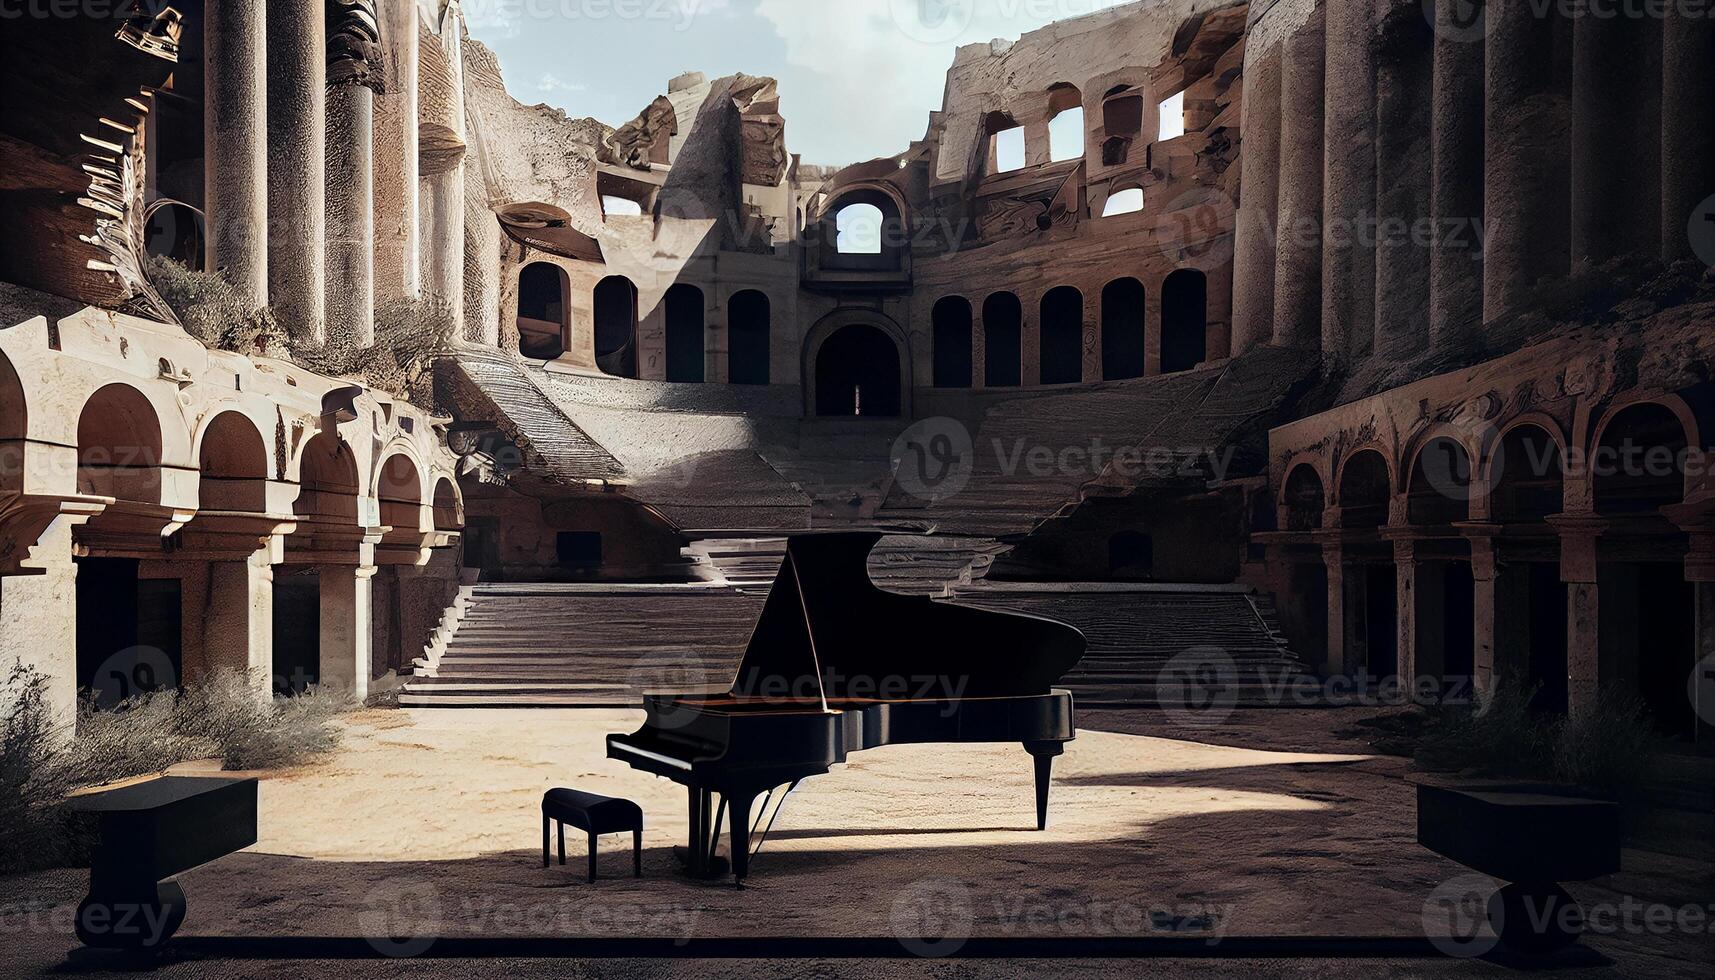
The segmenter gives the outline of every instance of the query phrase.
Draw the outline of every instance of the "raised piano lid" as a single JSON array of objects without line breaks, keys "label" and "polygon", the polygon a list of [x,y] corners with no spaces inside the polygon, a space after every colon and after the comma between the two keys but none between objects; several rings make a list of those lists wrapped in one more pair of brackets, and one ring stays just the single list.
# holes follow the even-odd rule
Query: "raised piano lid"
[{"label": "raised piano lid", "polygon": [[732,697],[818,700],[854,698],[901,700],[1044,695],[1084,655],[1084,637],[1074,626],[1039,617],[957,606],[921,596],[888,593],[869,580],[867,558],[882,535],[879,531],[802,534],[788,540],[787,552],[747,646],[730,691]]}]

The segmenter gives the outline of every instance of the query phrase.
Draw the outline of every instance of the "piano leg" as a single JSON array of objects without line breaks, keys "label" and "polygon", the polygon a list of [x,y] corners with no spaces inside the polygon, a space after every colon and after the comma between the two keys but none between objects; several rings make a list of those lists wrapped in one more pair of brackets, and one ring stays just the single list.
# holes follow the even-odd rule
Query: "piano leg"
[{"label": "piano leg", "polygon": [[750,837],[751,833],[750,809],[754,799],[754,795],[732,795],[727,798],[731,809],[730,847],[734,880],[735,885],[742,887],[743,880],[748,874]]},{"label": "piano leg", "polygon": [[1024,747],[1034,757],[1037,825],[1039,831],[1045,829],[1047,820],[1047,809],[1053,759],[1064,751],[1064,743],[1055,741],[1024,742]]}]

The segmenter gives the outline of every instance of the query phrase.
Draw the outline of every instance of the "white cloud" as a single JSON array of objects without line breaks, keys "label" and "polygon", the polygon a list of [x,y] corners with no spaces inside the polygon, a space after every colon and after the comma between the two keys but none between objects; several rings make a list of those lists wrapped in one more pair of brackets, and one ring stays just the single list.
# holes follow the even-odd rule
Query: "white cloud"
[{"label": "white cloud", "polygon": [[587,90],[588,86],[583,84],[576,84],[564,81],[551,73],[546,72],[541,75],[536,85],[538,91],[544,93],[567,92],[577,92]]}]

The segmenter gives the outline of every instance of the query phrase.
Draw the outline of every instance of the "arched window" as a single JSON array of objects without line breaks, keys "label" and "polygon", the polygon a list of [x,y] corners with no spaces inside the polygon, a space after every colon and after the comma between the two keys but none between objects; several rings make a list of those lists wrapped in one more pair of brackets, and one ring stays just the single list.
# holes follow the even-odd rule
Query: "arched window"
[{"label": "arched window", "polygon": [[1102,109],[1103,143],[1103,165],[1116,166],[1127,162],[1131,147],[1141,134],[1143,121],[1143,98],[1134,88],[1127,86],[1116,86],[1105,95]]},{"label": "arched window", "polygon": [[985,345],[985,386],[990,387],[1015,387],[1022,384],[1022,306],[1017,296],[1009,292],[999,292],[988,297],[983,306],[983,326]]},{"label": "arched window", "polygon": [[294,505],[294,516],[326,523],[335,522],[356,525],[358,513],[359,480],[355,459],[350,447],[334,434],[323,432],[313,437],[303,450],[298,476],[300,491]]},{"label": "arched window", "polygon": [[863,324],[851,324],[838,330],[824,342],[816,356],[816,401],[818,416],[897,417],[901,412],[900,353],[892,339],[881,329]]},{"label": "arched window", "polygon": [[1354,455],[1345,463],[1340,476],[1340,492],[1341,526],[1345,528],[1375,528],[1387,523],[1391,483],[1387,463],[1380,453],[1373,450],[1363,450]]},{"label": "arched window", "polygon": [[1158,141],[1170,140],[1185,134],[1184,103],[1184,92],[1179,92],[1160,103],[1159,110],[1160,118]]},{"label": "arched window", "polygon": [[666,380],[670,382],[699,383],[705,379],[705,318],[704,295],[701,289],[691,285],[680,283],[669,288],[665,296],[666,344]]},{"label": "arched window", "polygon": [[1535,424],[1522,424],[1508,431],[1490,461],[1491,513],[1496,523],[1517,524],[1541,521],[1564,510],[1564,474],[1559,446],[1547,431]]},{"label": "arched window", "polygon": [[1300,464],[1290,472],[1285,483],[1283,496],[1287,519],[1286,531],[1307,531],[1322,528],[1325,505],[1323,482],[1314,467],[1308,464]]},{"label": "arched window", "polygon": [[1047,385],[1080,383],[1082,379],[1083,302],[1081,293],[1074,287],[1062,286],[1049,291],[1042,299],[1039,344],[1041,384]]},{"label": "arched window", "polygon": [[1190,370],[1207,359],[1207,286],[1205,273],[1194,269],[1180,269],[1168,276],[1163,285],[1162,300],[1162,338],[1161,343],[1162,373],[1169,373]]},{"label": "arched window", "polygon": [[1120,190],[1109,195],[1104,205],[1102,217],[1108,217],[1139,212],[1144,208],[1145,198],[1143,189],[1139,187]]},{"label": "arched window", "polygon": [[610,375],[628,378],[637,378],[636,324],[637,320],[637,290],[630,280],[620,276],[610,276],[598,282],[593,295],[595,335],[595,352],[598,365],[602,371]]},{"label": "arched window", "polygon": [[843,255],[879,255],[882,251],[882,243],[884,216],[880,208],[873,204],[861,202],[848,205],[839,210],[836,217],[837,235],[836,251]]},{"label": "arched window", "polygon": [[1408,489],[1408,519],[1411,524],[1423,526],[1450,525],[1468,518],[1472,470],[1471,461],[1463,446],[1453,439],[1443,437],[1433,439],[1422,448],[1413,462]]},{"label": "arched window", "polygon": [[128,385],[115,383],[99,389],[84,406],[77,425],[77,488],[79,493],[113,497],[120,500],[153,504],[161,503],[163,445],[160,424],[152,405],[142,393]]},{"label": "arched window", "polygon": [[991,112],[985,119],[984,125],[989,138],[989,167],[987,172],[991,175],[1021,170],[1026,164],[1027,155],[1023,128],[1007,114],[1000,112]]},{"label": "arched window", "polygon": [[758,290],[744,290],[733,295],[729,301],[729,381],[734,384],[767,385],[770,380],[771,305],[767,296]]},{"label": "arched window", "polygon": [[235,411],[227,411],[216,417],[203,434],[199,456],[199,505],[203,510],[260,513],[267,510],[266,492],[269,461],[267,446],[255,425],[245,416]]},{"label": "arched window", "polygon": [[146,209],[144,219],[144,240],[146,254],[171,258],[192,271],[203,271],[205,264],[205,241],[204,218],[201,212],[191,206],[178,201],[163,199],[154,202]]},{"label": "arched window", "polygon": [[1685,450],[1689,443],[1685,428],[1671,409],[1656,403],[1640,403],[1621,410],[1604,426],[1598,447],[1590,463],[1597,512],[1607,514],[1651,514],[1666,505],[1681,503],[1685,495]]},{"label": "arched window", "polygon": [[1143,377],[1145,371],[1145,288],[1136,278],[1125,277],[1111,282],[1104,288],[1102,296],[1102,324],[1103,378],[1108,381]]},{"label": "arched window", "polygon": [[972,340],[972,309],[970,303],[961,296],[949,296],[940,300],[932,310],[934,386],[938,388],[967,388],[971,386],[973,363]]},{"label": "arched window", "polygon": [[521,269],[519,280],[517,320],[520,352],[526,358],[548,360],[557,358],[563,354],[570,286],[569,277],[558,265],[538,261]]},{"label": "arched window", "polygon": [[1051,163],[1080,159],[1085,155],[1085,117],[1081,93],[1077,87],[1067,84],[1059,84],[1050,89],[1050,111],[1049,130]]},{"label": "arched window", "polygon": [[409,456],[399,453],[388,458],[382,466],[377,485],[377,495],[380,507],[380,518],[383,525],[390,527],[396,532],[420,532],[422,487],[418,469]]}]

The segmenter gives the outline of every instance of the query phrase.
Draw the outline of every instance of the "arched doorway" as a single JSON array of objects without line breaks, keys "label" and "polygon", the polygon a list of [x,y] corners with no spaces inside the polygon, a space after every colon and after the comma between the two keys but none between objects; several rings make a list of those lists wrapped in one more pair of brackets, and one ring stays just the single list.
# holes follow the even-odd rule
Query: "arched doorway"
[{"label": "arched doorway", "polygon": [[156,413],[145,395],[125,384],[110,384],[97,391],[85,405],[78,420],[78,492],[85,494],[115,497],[119,500],[147,504],[161,503],[161,477],[162,434]]},{"label": "arched doorway", "polygon": [[702,383],[705,379],[705,312],[703,291],[692,285],[681,283],[670,287],[664,297],[666,328],[666,381],[682,383]]},{"label": "arched doorway", "polygon": [[756,290],[744,290],[734,294],[729,301],[729,381],[734,384],[767,385],[770,381],[771,304],[766,294]]},{"label": "arched doorway", "polygon": [[1468,542],[1460,537],[1452,526],[1468,519],[1472,470],[1470,457],[1464,447],[1452,438],[1440,437],[1429,440],[1414,458],[1407,487],[1408,520],[1417,536],[1415,544],[1414,608],[1416,668],[1420,677],[1439,678],[1443,693],[1469,693],[1474,675],[1475,586]]},{"label": "arched doorway", "polygon": [[1293,467],[1285,482],[1283,492],[1283,500],[1286,517],[1285,530],[1298,532],[1320,529],[1323,524],[1326,505],[1322,481],[1315,468],[1307,463]]},{"label": "arched doorway", "polygon": [[571,282],[565,271],[553,263],[537,262],[525,266],[520,272],[517,308],[520,353],[526,358],[548,360],[558,358],[564,353]]},{"label": "arched doorway", "polygon": [[358,516],[359,477],[355,458],[349,446],[334,434],[323,432],[313,437],[303,450],[299,471],[299,493],[294,505],[294,516],[324,524],[336,523],[356,527]]},{"label": "arched doorway", "polygon": [[204,432],[199,453],[199,505],[202,510],[261,513],[267,510],[266,490],[268,477],[269,454],[261,434],[249,418],[238,412],[228,411],[217,416]]},{"label": "arched doorway", "polygon": [[972,338],[972,309],[969,301],[960,296],[947,296],[938,301],[932,311],[933,383],[936,388],[967,388],[971,386],[973,363]]},{"label": "arched doorway", "polygon": [[1632,405],[1617,412],[1602,428],[1589,463],[1597,513],[1609,522],[1599,542],[1599,683],[1603,690],[1634,694],[1642,700],[1662,733],[1690,738],[1696,734],[1697,717],[1686,687],[1697,660],[1694,587],[1685,578],[1686,536],[1660,510],[1684,501],[1686,486],[1686,452],[1692,441],[1685,421],[1666,405],[1651,402]]},{"label": "arched doorway", "polygon": [[983,326],[985,346],[985,387],[1016,387],[1022,384],[1022,305],[1017,296],[1010,292],[997,292],[986,298],[983,308]]},{"label": "arched doorway", "polygon": [[638,376],[636,337],[638,296],[635,285],[624,276],[610,276],[598,282],[593,294],[593,306],[595,353],[598,366],[604,373],[617,377],[634,378]]},{"label": "arched doorway", "polygon": [[1118,380],[1139,378],[1145,375],[1145,319],[1146,289],[1136,278],[1126,277],[1109,282],[1102,293],[1102,323],[1103,379]]},{"label": "arched doorway", "polygon": [[1192,369],[1207,359],[1207,283],[1205,273],[1195,269],[1180,269],[1169,275],[1164,282],[1162,292],[1162,312],[1161,369],[1163,373],[1173,373]]},{"label": "arched doorway", "polygon": [[891,337],[879,327],[861,323],[852,323],[839,328],[822,343],[816,355],[815,374],[817,416],[898,417],[901,413],[901,365],[899,349]]},{"label": "arched doorway", "polygon": [[1545,518],[1561,512],[1564,499],[1564,477],[1560,446],[1549,432],[1536,424],[1521,424],[1507,431],[1489,460],[1491,520],[1502,528],[1498,539],[1494,633],[1495,673],[1499,682],[1530,693],[1532,710],[1564,715],[1567,705],[1567,590],[1560,577],[1558,536]]},{"label": "arched doorway", "polygon": [[1075,287],[1063,286],[1049,291],[1041,300],[1039,346],[1041,384],[1046,385],[1073,384],[1082,382],[1083,297]]},{"label": "arched doorway", "polygon": [[1387,521],[1392,488],[1389,466],[1381,452],[1369,448],[1350,455],[1340,470],[1337,504],[1341,528],[1362,545],[1346,548],[1354,564],[1346,569],[1345,617],[1351,622],[1346,634],[1348,647],[1361,644],[1361,651],[1349,651],[1348,662],[1363,665],[1365,675],[1372,680],[1396,676],[1398,669],[1398,635],[1397,578],[1391,547],[1376,533]]},{"label": "arched doorway", "polygon": [[403,453],[396,453],[388,458],[381,468],[377,485],[377,497],[379,502],[381,523],[397,532],[420,532],[422,490],[419,472],[414,462]]}]

